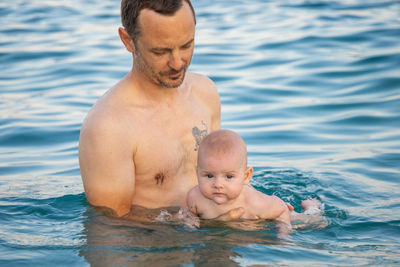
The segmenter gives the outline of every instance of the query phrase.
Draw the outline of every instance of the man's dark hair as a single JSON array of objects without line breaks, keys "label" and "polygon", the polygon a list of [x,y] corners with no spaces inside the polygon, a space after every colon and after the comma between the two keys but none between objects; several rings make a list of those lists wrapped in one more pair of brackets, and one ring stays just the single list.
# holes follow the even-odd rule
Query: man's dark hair
[{"label": "man's dark hair", "polygon": [[196,24],[195,12],[190,0],[121,0],[121,20],[123,26],[130,36],[135,42],[140,35],[140,31],[138,23],[138,17],[141,10],[145,9],[149,9],[161,14],[166,15],[174,15],[182,6],[184,1],[188,3],[193,13],[194,19]]}]

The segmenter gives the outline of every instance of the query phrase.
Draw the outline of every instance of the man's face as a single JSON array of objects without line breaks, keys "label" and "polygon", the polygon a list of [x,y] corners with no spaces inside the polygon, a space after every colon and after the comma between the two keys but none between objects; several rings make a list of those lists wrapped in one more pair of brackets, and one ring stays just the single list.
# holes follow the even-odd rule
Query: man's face
[{"label": "man's face", "polygon": [[193,55],[195,26],[193,14],[188,4],[185,1],[183,5],[173,16],[168,16],[162,15],[148,9],[142,10],[139,16],[139,25],[141,34],[137,39],[135,43],[134,60],[134,65],[139,72],[152,82],[167,88],[174,88],[178,87],[183,83],[186,71],[190,64]]}]

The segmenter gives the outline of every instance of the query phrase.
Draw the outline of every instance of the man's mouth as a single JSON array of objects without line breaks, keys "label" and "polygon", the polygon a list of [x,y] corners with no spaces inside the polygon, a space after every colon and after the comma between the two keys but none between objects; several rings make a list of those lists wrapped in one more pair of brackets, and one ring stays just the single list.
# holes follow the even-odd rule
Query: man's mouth
[{"label": "man's mouth", "polygon": [[168,76],[172,79],[177,79],[181,76],[181,72],[177,72],[179,73],[171,74]]},{"label": "man's mouth", "polygon": [[177,71],[175,70],[171,71],[166,73],[165,75],[172,79],[176,79],[180,77],[184,71],[185,68],[181,68],[181,69]]}]

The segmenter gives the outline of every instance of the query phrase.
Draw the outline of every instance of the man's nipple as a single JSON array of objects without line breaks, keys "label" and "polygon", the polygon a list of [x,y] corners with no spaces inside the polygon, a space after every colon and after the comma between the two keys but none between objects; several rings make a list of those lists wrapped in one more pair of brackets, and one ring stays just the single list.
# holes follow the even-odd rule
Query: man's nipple
[{"label": "man's nipple", "polygon": [[164,181],[165,177],[165,174],[162,172],[160,172],[155,175],[156,184],[158,185],[162,185]]}]

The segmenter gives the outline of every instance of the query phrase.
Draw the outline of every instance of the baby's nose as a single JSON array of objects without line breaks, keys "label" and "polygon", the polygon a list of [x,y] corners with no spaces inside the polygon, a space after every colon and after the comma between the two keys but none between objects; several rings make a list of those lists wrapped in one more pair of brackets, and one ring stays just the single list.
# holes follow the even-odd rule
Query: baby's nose
[{"label": "baby's nose", "polygon": [[223,186],[223,184],[220,178],[217,177],[214,182],[214,187],[217,188],[222,188]]}]

